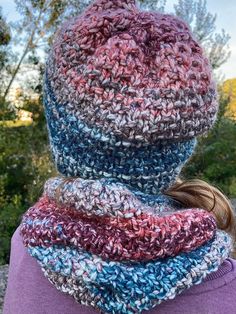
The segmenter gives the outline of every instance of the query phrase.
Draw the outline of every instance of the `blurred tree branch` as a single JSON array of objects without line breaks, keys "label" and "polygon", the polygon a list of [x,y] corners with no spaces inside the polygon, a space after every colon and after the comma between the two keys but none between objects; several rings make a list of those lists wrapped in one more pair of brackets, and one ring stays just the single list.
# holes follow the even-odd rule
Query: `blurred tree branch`
[{"label": "blurred tree branch", "polygon": [[34,0],[15,0],[17,11],[21,14],[22,18],[18,22],[13,24],[16,34],[15,43],[21,44],[25,45],[22,53],[18,59],[9,81],[3,95],[3,103],[5,101],[10,89],[21,67],[21,66],[29,52],[35,53],[39,44],[45,43],[46,48],[52,40],[52,36],[56,30],[57,26],[64,20],[81,12],[81,10],[88,2],[82,3],[81,1],[71,0],[42,0],[38,1]]},{"label": "blurred tree branch", "polygon": [[224,63],[227,61],[230,55],[230,52],[228,44],[230,37],[223,29],[220,33],[216,32],[216,21],[217,17],[215,13],[214,15],[207,10],[207,4],[206,0],[178,0],[178,4],[174,5],[175,14],[184,20],[188,23],[196,39],[202,44],[211,63],[213,69],[217,69]]}]

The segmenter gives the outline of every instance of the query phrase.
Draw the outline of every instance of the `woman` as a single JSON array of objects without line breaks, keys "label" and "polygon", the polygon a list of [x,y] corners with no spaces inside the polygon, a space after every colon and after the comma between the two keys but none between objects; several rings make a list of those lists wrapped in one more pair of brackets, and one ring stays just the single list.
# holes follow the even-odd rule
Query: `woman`
[{"label": "woman", "polygon": [[63,25],[56,35],[46,66],[44,90],[44,102],[52,154],[60,176],[46,181],[42,198],[23,215],[21,224],[12,238],[9,278],[3,314],[124,313],[162,313],[211,314],[236,313],[236,280],[235,261],[229,257],[233,250],[234,224],[233,210],[225,196],[215,188],[199,180],[183,181],[178,177],[182,168],[194,152],[198,136],[206,133],[215,122],[218,108],[216,88],[212,78],[209,62],[185,23],[174,16],[140,11],[133,0],[119,1],[98,0],[89,6],[84,13]]}]

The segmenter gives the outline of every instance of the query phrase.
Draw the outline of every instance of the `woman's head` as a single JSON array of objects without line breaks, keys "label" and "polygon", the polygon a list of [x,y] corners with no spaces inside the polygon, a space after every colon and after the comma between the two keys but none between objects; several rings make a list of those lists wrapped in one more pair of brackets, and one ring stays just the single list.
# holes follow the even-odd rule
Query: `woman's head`
[{"label": "woman's head", "polygon": [[57,33],[47,64],[45,78],[44,100],[50,136],[50,141],[54,158],[59,171],[66,176],[79,176],[93,179],[104,177],[115,179],[139,189],[146,193],[154,194],[171,186],[178,176],[181,169],[192,154],[196,143],[196,136],[205,133],[215,121],[217,110],[217,98],[215,86],[211,74],[210,65],[200,46],[193,37],[187,25],[176,17],[155,12],[142,12],[135,4],[134,0],[118,1],[98,0],[89,6],[84,13],[63,25]]}]

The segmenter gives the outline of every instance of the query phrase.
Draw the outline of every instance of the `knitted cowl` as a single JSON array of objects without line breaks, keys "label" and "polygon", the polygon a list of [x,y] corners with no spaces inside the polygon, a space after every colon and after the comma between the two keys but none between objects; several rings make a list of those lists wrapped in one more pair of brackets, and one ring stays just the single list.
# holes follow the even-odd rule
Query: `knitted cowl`
[{"label": "knitted cowl", "polygon": [[46,66],[44,85],[44,103],[52,155],[60,175],[45,182],[43,196],[23,216],[20,229],[24,244],[30,255],[36,258],[44,274],[56,288],[72,297],[78,302],[98,309],[103,313],[140,313],[174,297],[194,285],[201,283],[208,273],[214,272],[229,255],[231,250],[231,238],[224,232],[217,229],[214,216],[202,208],[184,208],[178,203],[166,196],[163,192],[175,182],[182,168],[191,156],[196,145],[196,137],[207,132],[215,122],[218,106],[216,89],[212,77],[209,62],[185,23],[176,17],[153,12],[142,12],[135,4],[135,0],[98,0],[91,4],[81,15],[66,22],[57,33]]},{"label": "knitted cowl", "polygon": [[231,238],[225,233],[216,229],[215,219],[211,214],[202,209],[195,208],[181,209],[163,195],[145,199],[139,192],[129,189],[121,183],[114,182],[108,179],[94,180],[74,179],[66,180],[60,177],[50,179],[46,182],[43,195],[38,202],[25,213],[21,225],[21,233],[23,241],[31,256],[35,257],[41,266],[44,274],[56,288],[74,297],[77,302],[95,307],[105,313],[140,313],[153,307],[165,300],[171,299],[186,289],[201,282],[206,275],[216,270],[228,255],[231,249]]}]

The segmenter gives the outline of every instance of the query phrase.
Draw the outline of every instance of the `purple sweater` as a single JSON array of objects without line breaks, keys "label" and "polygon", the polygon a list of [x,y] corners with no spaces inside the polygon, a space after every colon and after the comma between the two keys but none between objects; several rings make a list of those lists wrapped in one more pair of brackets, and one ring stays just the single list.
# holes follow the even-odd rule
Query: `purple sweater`
[{"label": "purple sweater", "polygon": [[[3,314],[95,314],[100,312],[90,307],[83,306],[75,302],[73,298],[59,291],[45,278],[41,269],[36,260],[29,255],[22,242],[18,227],[12,238],[9,276],[7,289],[4,304]],[[178,296],[173,300],[167,301],[153,309],[145,312],[152,314],[165,314],[169,313],[182,314],[223,314],[227,313],[236,314],[236,260],[228,259],[223,263],[218,271],[208,276],[202,284],[193,287]]]}]

